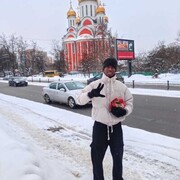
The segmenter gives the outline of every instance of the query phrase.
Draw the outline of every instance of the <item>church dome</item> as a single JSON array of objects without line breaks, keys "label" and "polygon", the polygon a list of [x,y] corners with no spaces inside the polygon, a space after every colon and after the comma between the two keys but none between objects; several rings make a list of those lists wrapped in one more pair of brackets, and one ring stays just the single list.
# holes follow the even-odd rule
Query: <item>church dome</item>
[{"label": "church dome", "polygon": [[70,9],[67,13],[67,17],[74,16],[76,16],[76,12],[74,10]]},{"label": "church dome", "polygon": [[76,16],[76,12],[71,8],[70,9],[67,13],[67,18],[71,16]]},{"label": "church dome", "polygon": [[100,5],[100,7],[99,5],[96,9],[96,14],[100,13],[104,13],[105,15],[105,8],[104,7]]}]

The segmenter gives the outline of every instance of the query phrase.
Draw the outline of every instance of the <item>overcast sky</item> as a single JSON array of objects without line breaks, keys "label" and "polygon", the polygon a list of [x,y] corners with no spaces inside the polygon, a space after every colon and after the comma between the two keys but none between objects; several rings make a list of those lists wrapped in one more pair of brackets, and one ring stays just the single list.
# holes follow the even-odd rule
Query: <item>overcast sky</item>
[{"label": "overcast sky", "polygon": [[[150,50],[155,47],[159,41],[163,41],[167,44],[174,42],[180,29],[180,0],[131,0],[102,0],[102,3],[105,3],[106,14],[109,18],[109,28],[111,27],[113,34],[118,33],[118,38],[131,39],[135,40],[135,49],[136,53]],[[53,38],[54,39],[60,40],[66,32],[67,26],[67,12],[69,9],[70,0],[0,0],[0,35],[4,34],[9,35],[13,34],[20,36],[29,41],[32,40],[36,41],[44,50],[50,50]],[[73,9],[77,10],[78,0],[72,0]]]}]

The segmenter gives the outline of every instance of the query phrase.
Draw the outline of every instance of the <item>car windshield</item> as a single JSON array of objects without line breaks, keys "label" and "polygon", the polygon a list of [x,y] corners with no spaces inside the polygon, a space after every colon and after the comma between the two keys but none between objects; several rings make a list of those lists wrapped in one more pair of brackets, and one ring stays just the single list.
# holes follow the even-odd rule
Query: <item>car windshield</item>
[{"label": "car windshield", "polygon": [[102,77],[103,73],[99,73],[93,77],[96,78],[100,79]]},{"label": "car windshield", "polygon": [[116,73],[116,76],[120,78],[122,77],[120,73]]},{"label": "car windshield", "polygon": [[85,86],[86,85],[81,82],[66,82],[65,84],[68,89],[71,90],[83,89]]}]

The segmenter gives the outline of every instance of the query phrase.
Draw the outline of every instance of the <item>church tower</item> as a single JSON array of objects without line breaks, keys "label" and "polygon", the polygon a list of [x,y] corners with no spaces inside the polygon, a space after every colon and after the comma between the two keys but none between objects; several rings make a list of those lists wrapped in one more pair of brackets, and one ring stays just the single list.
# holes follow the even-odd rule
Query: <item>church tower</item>
[{"label": "church tower", "polygon": [[[64,56],[66,62],[68,66],[68,71],[77,71],[82,70],[81,64],[84,58],[84,54],[88,55],[92,49],[92,44],[95,44],[96,47],[93,49],[98,49],[101,45],[102,43],[96,41],[103,37],[104,42],[105,40],[105,49],[108,49],[109,45],[108,43],[109,41],[107,37],[108,18],[106,15],[105,8],[99,0],[78,0],[78,3],[77,12],[75,12],[72,6],[72,2],[70,2],[70,6],[68,11],[67,14],[68,25],[67,32],[64,36],[63,38]],[[104,52],[102,53],[106,56],[108,56],[108,53]],[[100,57],[96,59],[100,59]]]}]

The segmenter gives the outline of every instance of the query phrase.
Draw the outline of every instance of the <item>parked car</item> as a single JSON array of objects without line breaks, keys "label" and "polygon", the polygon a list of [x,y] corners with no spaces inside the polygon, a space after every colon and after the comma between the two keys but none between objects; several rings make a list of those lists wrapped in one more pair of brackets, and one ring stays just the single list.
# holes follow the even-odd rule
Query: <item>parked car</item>
[{"label": "parked car", "polygon": [[8,80],[14,76],[12,75],[5,75],[7,76],[3,77],[3,80]]},{"label": "parked car", "polygon": [[13,87],[20,86],[28,86],[28,82],[26,78],[27,77],[13,77],[9,78],[9,86],[15,86]]},{"label": "parked car", "polygon": [[[103,73],[101,73],[103,72],[99,73],[93,77],[87,80],[87,84],[89,84],[94,81],[99,79],[102,78]],[[120,72],[116,72],[117,80],[122,81],[120,82],[124,83],[124,79]]]},{"label": "parked car", "polygon": [[48,70],[46,71],[42,74],[46,77],[56,77],[54,76],[64,77],[63,73],[56,70]]},{"label": "parked car", "polygon": [[44,99],[46,103],[56,102],[63,103],[67,104],[70,108],[75,108],[77,105],[78,107],[77,98],[79,94],[80,94],[82,89],[86,86],[85,84],[79,81],[75,81],[71,80],[72,81],[65,80],[61,80],[63,81],[55,81],[51,83],[46,87],[43,88],[42,94]]}]

